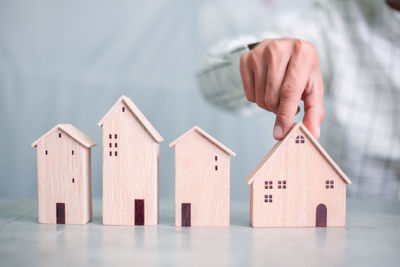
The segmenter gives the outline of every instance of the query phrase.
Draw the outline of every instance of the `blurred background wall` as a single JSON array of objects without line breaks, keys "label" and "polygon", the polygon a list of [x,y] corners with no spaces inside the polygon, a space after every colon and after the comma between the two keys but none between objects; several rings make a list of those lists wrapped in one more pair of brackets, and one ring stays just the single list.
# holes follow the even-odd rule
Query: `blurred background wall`
[{"label": "blurred background wall", "polygon": [[278,14],[307,8],[311,1],[279,0],[213,0],[195,1],[173,0],[125,1],[26,1],[0,0],[0,197],[17,198],[21,197],[32,198],[37,196],[36,151],[29,147],[31,143],[58,123],[71,123],[98,143],[92,150],[93,195],[101,197],[101,139],[102,129],[96,125],[122,93],[131,98],[166,140],[161,144],[160,167],[160,198],[174,198],[174,151],[168,148],[169,143],[194,125],[199,126],[237,153],[231,162],[231,199],[247,201],[249,189],[244,179],[273,145],[272,132],[274,116],[266,113],[258,116],[245,118],[219,110],[204,101],[198,90],[195,75],[196,69],[209,48],[220,41],[246,34],[263,32]]}]

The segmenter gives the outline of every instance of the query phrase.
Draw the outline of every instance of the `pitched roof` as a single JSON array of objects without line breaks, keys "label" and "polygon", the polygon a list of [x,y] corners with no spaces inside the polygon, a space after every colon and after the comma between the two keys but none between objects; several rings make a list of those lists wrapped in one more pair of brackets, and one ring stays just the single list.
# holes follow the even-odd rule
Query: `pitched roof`
[{"label": "pitched roof", "polygon": [[164,140],[154,127],[152,125],[129,97],[122,95],[116,102],[111,109],[107,112],[103,118],[99,121],[98,126],[102,127],[106,118],[109,116],[114,109],[120,102],[124,102],[129,109],[139,121],[152,137],[159,143],[163,141]]},{"label": "pitched roof", "polygon": [[186,137],[191,133],[194,131],[196,131],[202,135],[217,146],[226,152],[226,153],[231,155],[235,157],[236,153],[232,151],[215,139],[196,125],[189,130],[178,138],[172,142],[170,143],[169,147],[173,147],[174,146],[180,141]]},{"label": "pitched roof", "polygon": [[328,162],[335,170],[340,176],[347,184],[351,184],[350,180],[333,160],[318,142],[301,122],[297,122],[285,137],[285,138],[278,142],[274,146],[267,154],[257,166],[249,175],[246,179],[246,182],[249,184],[253,183],[258,173],[264,165],[268,163],[268,162],[284,143],[286,143],[299,127],[302,130]]},{"label": "pitched roof", "polygon": [[45,139],[48,135],[54,131],[59,130],[61,130],[83,146],[87,148],[89,148],[96,145],[96,143],[83,133],[72,125],[70,124],[58,124],[50,130],[34,142],[31,145],[32,148],[37,147],[38,143],[43,139]]}]

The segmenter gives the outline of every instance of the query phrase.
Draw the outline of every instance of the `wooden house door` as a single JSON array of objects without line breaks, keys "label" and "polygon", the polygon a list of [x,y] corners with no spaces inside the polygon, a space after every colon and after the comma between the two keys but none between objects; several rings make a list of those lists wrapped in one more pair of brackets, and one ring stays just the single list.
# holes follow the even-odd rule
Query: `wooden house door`
[{"label": "wooden house door", "polygon": [[65,203],[56,203],[56,223],[59,224],[65,224]]},{"label": "wooden house door", "polygon": [[190,227],[191,225],[191,203],[182,203],[182,208],[181,213],[182,211],[181,218],[181,225],[186,227]]},{"label": "wooden house door", "polygon": [[327,225],[327,209],[325,205],[323,204],[319,204],[316,209],[316,227],[326,227]]},{"label": "wooden house door", "polygon": [[145,221],[144,212],[144,199],[135,199],[135,225],[144,225],[144,219]]}]

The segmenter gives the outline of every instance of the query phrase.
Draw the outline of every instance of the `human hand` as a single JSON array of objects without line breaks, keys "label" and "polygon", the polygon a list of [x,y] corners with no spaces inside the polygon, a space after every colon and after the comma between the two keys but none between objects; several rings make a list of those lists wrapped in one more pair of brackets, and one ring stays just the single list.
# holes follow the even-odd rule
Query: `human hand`
[{"label": "human hand", "polygon": [[320,134],[320,126],[325,116],[325,111],[323,101],[323,97],[324,89],[317,52],[312,44],[302,40],[296,39],[265,39],[251,50],[240,57],[240,71],[243,85],[248,101],[256,103],[260,107],[264,109],[276,113],[276,118],[274,128],[273,135],[276,140],[281,140],[293,126],[295,115],[297,114],[300,101],[304,101],[305,114],[302,122],[317,140]]}]

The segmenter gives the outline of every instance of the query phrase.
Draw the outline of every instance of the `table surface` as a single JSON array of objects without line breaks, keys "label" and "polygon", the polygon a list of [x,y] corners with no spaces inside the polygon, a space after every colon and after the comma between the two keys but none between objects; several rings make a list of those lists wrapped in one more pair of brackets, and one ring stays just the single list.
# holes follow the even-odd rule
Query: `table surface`
[{"label": "table surface", "polygon": [[231,224],[229,228],[200,227],[184,228],[174,226],[173,209],[173,201],[160,201],[160,224],[156,226],[102,226],[101,221],[101,199],[94,199],[94,220],[87,225],[50,225],[37,223],[37,207],[36,200],[0,200],[0,266],[177,266],[270,266],[283,265],[308,266],[400,266],[400,201],[369,198],[349,198],[347,205],[347,226],[343,228],[253,228],[249,226],[248,202],[231,202]]}]

